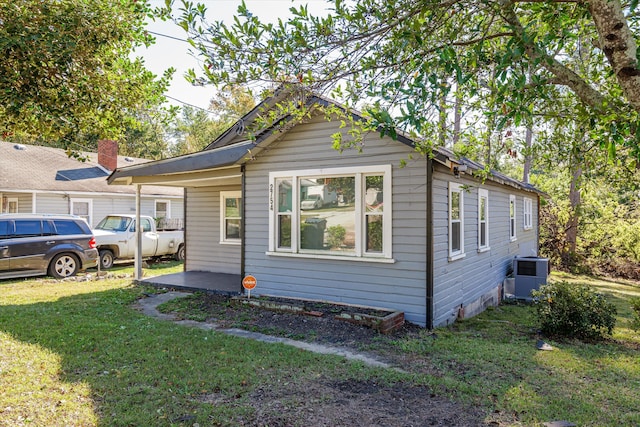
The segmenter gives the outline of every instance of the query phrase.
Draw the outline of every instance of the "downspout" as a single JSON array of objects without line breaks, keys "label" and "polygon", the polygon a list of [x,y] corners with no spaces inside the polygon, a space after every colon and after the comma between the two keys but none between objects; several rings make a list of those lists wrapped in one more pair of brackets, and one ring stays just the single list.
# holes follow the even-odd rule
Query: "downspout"
[{"label": "downspout", "polygon": [[187,272],[187,264],[188,260],[187,253],[188,249],[187,238],[187,222],[188,214],[187,216],[188,208],[188,202],[187,198],[188,194],[188,190],[185,186],[183,189],[183,243],[185,250],[185,254],[183,262],[183,272]]},{"label": "downspout", "polygon": [[[246,249],[245,240],[245,225],[246,223],[245,218],[246,208],[245,210],[246,202],[245,194],[246,192],[246,186],[245,167],[244,163],[241,167],[241,224],[240,229],[241,251],[240,258],[241,266],[241,278],[245,278],[245,247]],[[240,283],[240,292],[243,293],[244,289]]]},{"label": "downspout", "polygon": [[433,160],[427,157],[426,168],[427,189],[426,212],[426,249],[427,253],[426,266],[426,326],[429,330],[433,329],[433,323],[434,311],[433,307],[434,285],[434,264],[433,260],[434,252],[433,225],[433,204],[432,200],[433,194]]},{"label": "downspout", "polygon": [[540,256],[540,210],[541,206],[540,203],[541,199],[540,194],[537,194],[537,219],[536,240],[536,256]]}]

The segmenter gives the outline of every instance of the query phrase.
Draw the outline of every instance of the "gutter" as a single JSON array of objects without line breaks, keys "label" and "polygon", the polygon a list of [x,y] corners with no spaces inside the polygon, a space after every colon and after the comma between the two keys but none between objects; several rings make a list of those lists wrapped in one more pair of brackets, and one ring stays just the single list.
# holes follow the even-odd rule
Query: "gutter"
[{"label": "gutter", "polygon": [[433,327],[434,310],[433,306],[434,296],[434,262],[433,215],[433,159],[427,159],[426,166],[427,188],[426,225],[426,250],[427,254],[426,267],[426,328],[432,331]]}]

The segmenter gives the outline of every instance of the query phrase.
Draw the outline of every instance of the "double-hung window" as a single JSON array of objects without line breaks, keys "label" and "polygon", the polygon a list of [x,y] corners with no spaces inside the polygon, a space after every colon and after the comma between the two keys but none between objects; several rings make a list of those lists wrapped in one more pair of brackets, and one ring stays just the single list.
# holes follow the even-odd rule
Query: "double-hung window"
[{"label": "double-hung window", "polygon": [[486,251],[490,249],[489,244],[489,199],[488,190],[484,189],[479,189],[478,192],[478,252]]},{"label": "double-hung window", "polygon": [[19,199],[17,198],[9,198],[3,197],[3,200],[4,208],[3,212],[10,213],[18,213],[18,207]]},{"label": "double-hung window", "polygon": [[532,207],[533,203],[531,198],[525,198],[527,197],[523,198],[523,211],[524,223],[523,225],[525,230],[529,230],[533,228],[532,221]]},{"label": "double-hung window", "polygon": [[171,218],[171,209],[170,200],[155,200],[155,217],[157,220],[166,218],[167,219]]},{"label": "double-hung window", "polygon": [[449,184],[449,260],[452,261],[464,257],[464,194],[462,185],[451,182]]},{"label": "double-hung window", "polygon": [[74,198],[70,198],[70,206],[71,214],[82,217],[88,223],[91,228],[92,224],[92,199]]},{"label": "double-hung window", "polygon": [[313,257],[344,257],[350,259],[375,259],[381,261],[392,261],[391,223],[392,219],[391,206],[391,165],[350,168],[336,168],[273,172],[269,175],[269,254],[274,255],[291,255]]},{"label": "double-hung window", "polygon": [[515,195],[509,195],[509,235],[511,241],[515,241],[517,237],[516,236],[516,199]]},{"label": "double-hung window", "polygon": [[241,243],[242,200],[240,191],[222,191],[220,194],[220,204],[221,208],[220,217],[221,243]]}]

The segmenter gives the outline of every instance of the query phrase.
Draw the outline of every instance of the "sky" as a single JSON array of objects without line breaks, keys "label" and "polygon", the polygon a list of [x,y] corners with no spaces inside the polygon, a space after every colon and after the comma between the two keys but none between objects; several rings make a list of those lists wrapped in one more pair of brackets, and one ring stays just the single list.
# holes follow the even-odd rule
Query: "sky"
[{"label": "sky", "polygon": [[[215,93],[215,88],[211,86],[199,87],[193,86],[185,80],[184,76],[188,69],[193,68],[197,71],[200,65],[200,61],[188,53],[192,47],[186,41],[186,32],[171,21],[150,21],[146,29],[153,33],[156,39],[156,43],[148,48],[139,48],[135,54],[144,58],[147,69],[159,76],[171,66],[176,69],[170,88],[166,93],[170,104],[180,106],[186,104],[205,109],[209,107],[209,101]],[[245,0],[248,9],[262,20],[272,22],[280,18],[285,18],[289,16],[289,7],[307,4],[311,13],[318,14],[326,9],[328,4],[323,0]],[[206,5],[208,22],[219,20],[231,22],[241,0],[195,0]],[[164,0],[151,0],[151,6],[156,7],[164,5]]]}]

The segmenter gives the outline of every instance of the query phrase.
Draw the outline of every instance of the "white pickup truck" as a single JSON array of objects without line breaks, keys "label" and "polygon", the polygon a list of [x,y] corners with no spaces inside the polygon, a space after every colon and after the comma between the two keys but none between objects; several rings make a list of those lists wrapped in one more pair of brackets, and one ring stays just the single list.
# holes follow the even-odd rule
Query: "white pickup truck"
[{"label": "white pickup truck", "polygon": [[[103,218],[93,230],[94,235],[99,252],[100,266],[103,270],[113,266],[114,260],[119,259],[133,259],[135,255],[136,242],[135,223],[135,215],[128,215],[112,214]],[[147,258],[172,256],[177,260],[183,260],[185,255],[184,234],[183,230],[167,231],[157,231],[154,219],[148,216],[141,216],[142,232],[142,257]]]}]

